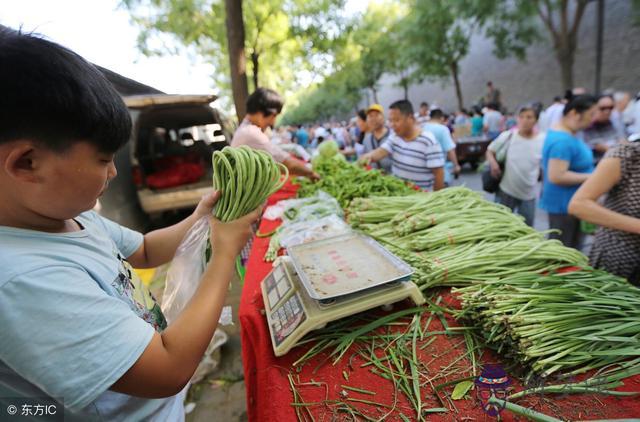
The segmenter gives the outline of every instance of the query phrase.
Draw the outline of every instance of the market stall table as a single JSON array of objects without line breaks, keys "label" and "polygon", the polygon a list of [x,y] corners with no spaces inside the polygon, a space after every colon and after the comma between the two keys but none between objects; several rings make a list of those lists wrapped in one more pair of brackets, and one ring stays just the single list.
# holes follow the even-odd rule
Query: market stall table
[{"label": "market stall table", "polygon": [[[265,315],[260,283],[272,268],[271,263],[262,261],[270,239],[255,237],[249,258],[239,313],[248,415],[250,421],[290,421],[298,418],[293,402],[318,403],[312,406],[303,406],[318,420],[330,420],[333,413],[339,411],[335,401],[349,402],[371,417],[380,418],[386,416],[391,420],[401,420],[401,414],[415,421],[415,412],[405,396],[393,388],[392,382],[372,373],[368,367],[361,367],[363,360],[353,353],[347,353],[335,366],[323,353],[301,367],[294,367],[293,363],[310,348],[310,344],[298,346],[286,355],[278,358],[274,354]],[[519,400],[519,404],[553,416],[574,420],[587,419],[627,418],[640,416],[640,400],[632,396],[622,397],[583,395],[533,396]],[[425,362],[434,386],[464,376],[450,371],[460,368],[468,373],[472,364],[464,355],[466,350],[462,336],[437,335],[425,351]],[[423,409],[447,407],[450,412],[425,414],[427,420],[494,420],[485,414],[475,399],[450,400],[442,390],[436,397],[431,386],[422,386]],[[268,200],[269,205],[295,196],[297,186],[288,183]],[[446,329],[443,324],[454,327],[460,325],[446,314],[431,321],[430,330],[439,331]],[[640,391],[640,375],[626,380],[620,391]],[[454,307],[459,305],[448,289],[441,289],[440,294],[445,305]],[[280,222],[263,219],[259,231],[266,234],[277,228]],[[482,363],[501,362],[491,351],[483,351]],[[411,306],[409,302],[396,304],[390,313]],[[376,395],[360,394],[348,387],[371,391]],[[513,420],[513,415],[505,411],[501,416],[506,420]],[[438,375],[447,365],[449,374],[443,378]],[[292,382],[300,396],[295,399],[292,390]],[[524,386],[514,383],[515,391],[522,390]],[[369,405],[366,401],[378,403],[383,405]],[[427,317],[430,312],[424,312],[423,317]]]}]

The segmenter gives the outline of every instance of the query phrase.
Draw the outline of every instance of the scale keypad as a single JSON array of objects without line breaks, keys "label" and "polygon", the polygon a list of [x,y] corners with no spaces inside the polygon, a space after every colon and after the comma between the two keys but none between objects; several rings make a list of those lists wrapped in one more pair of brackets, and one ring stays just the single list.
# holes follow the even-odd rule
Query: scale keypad
[{"label": "scale keypad", "polygon": [[275,340],[276,346],[282,343],[300,324],[306,320],[306,316],[299,296],[297,292],[279,307],[273,311],[271,315],[272,327],[272,334]]},{"label": "scale keypad", "polygon": [[288,294],[293,289],[285,271],[281,266],[276,266],[269,277],[264,280],[270,309],[274,308],[280,300]]}]

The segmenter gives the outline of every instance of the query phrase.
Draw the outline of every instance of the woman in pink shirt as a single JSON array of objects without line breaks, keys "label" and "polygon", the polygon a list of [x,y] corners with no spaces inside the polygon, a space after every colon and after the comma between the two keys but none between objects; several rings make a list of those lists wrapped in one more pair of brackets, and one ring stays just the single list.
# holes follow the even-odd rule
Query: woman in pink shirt
[{"label": "woman in pink shirt", "polygon": [[246,145],[252,148],[263,150],[271,154],[276,161],[285,165],[291,174],[309,177],[311,180],[319,180],[319,175],[276,145],[272,144],[269,138],[264,132],[266,128],[274,126],[276,118],[281,111],[284,103],[280,95],[271,89],[263,88],[258,88],[248,97],[247,104],[247,114],[234,134],[231,144],[232,147],[238,147],[242,145]]}]

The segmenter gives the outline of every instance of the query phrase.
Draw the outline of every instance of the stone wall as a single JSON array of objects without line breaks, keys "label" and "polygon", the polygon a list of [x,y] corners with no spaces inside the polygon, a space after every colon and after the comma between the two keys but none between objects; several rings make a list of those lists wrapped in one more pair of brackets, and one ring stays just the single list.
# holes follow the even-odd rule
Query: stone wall
[{"label": "stone wall", "polygon": [[[461,63],[461,85],[465,106],[470,107],[486,90],[486,81],[491,80],[502,92],[503,100],[509,110],[524,102],[537,100],[549,105],[554,96],[562,94],[560,70],[549,41],[545,40],[529,47],[525,63],[513,58],[499,60],[492,55],[493,42],[481,36],[477,36],[472,39],[470,53]],[[640,90],[640,27],[633,27],[631,17],[631,0],[606,0],[603,49],[602,87],[629,91],[634,94]],[[596,5],[593,1],[586,10],[579,33],[579,40],[574,67],[575,86],[582,86],[591,92],[595,85]],[[446,110],[453,111],[457,106],[453,85],[448,80],[443,83],[434,82],[411,86],[409,90],[409,98],[416,108],[421,101],[438,104]],[[403,98],[403,88],[395,86],[397,78],[386,74],[381,80],[377,99],[386,107],[394,101]],[[363,99],[363,105],[368,101]]]}]

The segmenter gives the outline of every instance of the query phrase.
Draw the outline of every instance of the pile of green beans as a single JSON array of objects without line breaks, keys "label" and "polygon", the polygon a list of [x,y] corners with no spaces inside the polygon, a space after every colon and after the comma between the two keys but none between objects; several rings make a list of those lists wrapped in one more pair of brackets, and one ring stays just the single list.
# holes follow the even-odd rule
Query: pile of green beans
[{"label": "pile of green beans", "polygon": [[352,199],[373,196],[399,196],[410,195],[418,193],[406,182],[393,176],[383,174],[378,170],[367,170],[344,161],[330,160],[323,160],[313,169],[322,176],[319,181],[313,182],[303,178],[298,181],[300,188],[298,192],[298,197],[306,197],[314,195],[318,190],[322,190],[336,198],[342,208],[346,208]]},{"label": "pile of green beans", "polygon": [[530,368],[531,372],[547,376],[557,371],[573,375],[616,364],[620,364],[630,358],[640,358],[640,290],[621,278],[599,270],[584,269],[573,272],[545,275],[538,273],[522,272],[503,278],[477,279],[467,287],[453,290],[461,295],[463,309],[458,316],[480,328],[487,344]]},{"label": "pile of green beans", "polygon": [[272,194],[282,187],[288,176],[288,169],[282,164],[275,161],[271,155],[263,151],[245,146],[239,147],[226,147],[220,151],[215,151],[212,156],[213,176],[213,190],[221,191],[221,195],[214,209],[214,216],[224,222],[232,221],[247,214],[260,206]]}]

